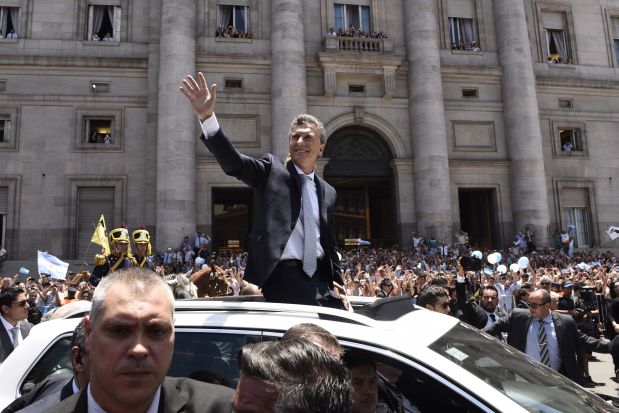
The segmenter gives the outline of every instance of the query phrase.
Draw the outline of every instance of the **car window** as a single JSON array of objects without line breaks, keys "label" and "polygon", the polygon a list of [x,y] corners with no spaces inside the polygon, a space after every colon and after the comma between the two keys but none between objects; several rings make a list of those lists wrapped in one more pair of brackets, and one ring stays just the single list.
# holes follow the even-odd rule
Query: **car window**
[{"label": "car window", "polygon": [[379,403],[384,405],[383,411],[422,412],[479,413],[493,411],[464,390],[460,388],[454,390],[454,384],[431,372],[412,363],[405,363],[395,357],[390,357],[387,351],[380,349],[371,350],[367,345],[363,349],[344,345],[344,359],[355,358],[373,361],[376,365],[379,376],[378,389]]},{"label": "car window", "polygon": [[20,392],[22,395],[29,392],[34,386],[47,377],[53,374],[62,374],[64,373],[73,374],[72,366],[70,357],[71,337],[66,336],[59,339],[51,345],[30,371],[20,387]]},{"label": "car window", "polygon": [[602,412],[608,410],[608,405],[600,398],[588,392],[557,372],[530,359],[515,349],[483,334],[467,324],[459,323],[429,347],[434,351],[470,372],[509,397],[531,412],[554,411],[579,413],[583,411]]},{"label": "car window", "polygon": [[173,359],[167,375],[175,377],[187,377],[202,381],[223,385],[235,388],[239,377],[238,352],[245,344],[261,341],[261,337],[259,332],[231,332],[207,330],[201,330],[185,331],[177,329],[176,334]]}]

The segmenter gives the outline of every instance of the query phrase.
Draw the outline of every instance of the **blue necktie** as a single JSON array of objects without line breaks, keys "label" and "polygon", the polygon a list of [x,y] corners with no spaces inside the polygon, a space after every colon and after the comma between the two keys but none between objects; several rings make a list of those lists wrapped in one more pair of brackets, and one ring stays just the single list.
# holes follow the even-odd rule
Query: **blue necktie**
[{"label": "blue necktie", "polygon": [[539,320],[539,327],[538,338],[540,350],[540,362],[548,367],[550,364],[546,334],[544,326],[544,320]]},{"label": "blue necktie", "polygon": [[302,176],[302,198],[303,220],[304,239],[303,270],[311,278],[317,270],[317,245],[316,228],[311,200],[309,192],[309,184],[310,177],[304,174]]}]

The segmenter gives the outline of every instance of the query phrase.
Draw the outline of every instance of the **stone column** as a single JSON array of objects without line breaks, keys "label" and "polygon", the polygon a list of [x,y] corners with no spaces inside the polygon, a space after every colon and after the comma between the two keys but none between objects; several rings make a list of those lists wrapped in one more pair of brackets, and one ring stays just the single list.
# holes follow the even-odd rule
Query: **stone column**
[{"label": "stone column", "polygon": [[417,228],[417,232],[427,237],[434,235],[439,240],[451,241],[452,236],[452,219],[448,155],[439,49],[439,33],[434,0],[408,0],[404,2],[407,50],[409,65],[409,90],[411,135],[414,153],[414,188]]},{"label": "stone column", "polygon": [[306,78],[304,36],[303,13],[303,2],[299,0],[272,0],[271,25],[271,54],[272,64],[271,71],[272,153],[284,159],[288,152],[288,139],[290,123],[296,115],[307,111],[306,94]]},{"label": "stone column", "polygon": [[495,22],[500,63],[503,72],[502,89],[504,112],[505,136],[510,163],[510,189],[515,231],[524,230],[525,225],[529,224],[535,232],[538,244],[547,245],[547,226],[549,222],[549,214],[542,146],[542,140],[539,117],[534,74],[524,6],[523,1],[505,0],[496,0],[494,6]]},{"label": "stone column", "polygon": [[399,230],[397,237],[401,247],[407,249],[409,248],[410,233],[415,230],[415,212],[413,192],[414,192],[414,184],[413,163],[411,159],[393,159],[392,166],[394,172],[396,201],[396,226]]},{"label": "stone column", "polygon": [[[160,34],[159,25],[152,25],[149,31],[148,54],[148,73],[147,77],[148,99],[146,122],[146,137],[152,137],[157,136],[157,110],[159,90],[158,85]],[[157,224],[157,145],[150,145],[144,149],[145,155],[145,173],[146,188],[144,188],[144,208],[142,221],[136,224],[144,223],[151,236],[151,242],[153,246],[157,246]],[[161,0],[152,0],[149,4],[149,17],[150,21],[161,21]]]},{"label": "stone column", "polygon": [[157,159],[157,249],[178,246],[185,235],[193,236],[196,228],[196,197],[196,175],[195,148],[197,136],[196,127],[196,119],[187,100],[179,90],[182,78],[189,74],[195,75],[195,54],[196,46],[195,35],[196,13],[194,0],[166,0],[161,2],[161,28],[158,91]]}]

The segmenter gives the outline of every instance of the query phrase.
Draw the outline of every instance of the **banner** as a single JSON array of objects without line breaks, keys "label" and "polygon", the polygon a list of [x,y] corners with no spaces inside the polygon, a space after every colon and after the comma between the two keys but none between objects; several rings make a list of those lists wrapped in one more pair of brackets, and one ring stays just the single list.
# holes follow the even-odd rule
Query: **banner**
[{"label": "banner", "polygon": [[105,222],[104,215],[102,214],[98,223],[95,229],[95,231],[91,239],[91,242],[101,246],[104,250],[106,255],[110,255],[110,249],[108,239],[106,233],[106,226]]},{"label": "banner", "polygon": [[60,260],[56,257],[46,252],[38,251],[38,270],[39,274],[45,273],[50,274],[51,278],[60,279],[65,279],[68,270],[69,264],[64,262]]},{"label": "banner", "polygon": [[606,231],[610,238],[610,239],[614,241],[615,239],[619,238],[619,227],[615,226],[610,226],[608,230]]}]

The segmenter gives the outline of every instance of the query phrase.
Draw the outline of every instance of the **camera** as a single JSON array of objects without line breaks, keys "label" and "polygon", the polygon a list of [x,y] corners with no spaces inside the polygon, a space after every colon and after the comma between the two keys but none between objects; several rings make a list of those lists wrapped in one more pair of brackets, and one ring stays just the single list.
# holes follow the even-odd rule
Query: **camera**
[{"label": "camera", "polygon": [[465,271],[481,271],[482,265],[482,261],[479,259],[475,257],[470,257],[464,256],[459,259],[460,264]]}]

